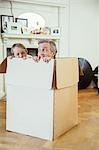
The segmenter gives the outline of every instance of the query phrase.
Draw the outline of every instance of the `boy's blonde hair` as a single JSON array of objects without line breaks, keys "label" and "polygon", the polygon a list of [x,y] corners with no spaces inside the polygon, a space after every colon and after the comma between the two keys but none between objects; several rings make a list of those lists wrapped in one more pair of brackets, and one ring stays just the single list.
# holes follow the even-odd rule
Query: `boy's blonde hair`
[{"label": "boy's blonde hair", "polygon": [[27,53],[28,52],[24,45],[20,43],[16,43],[12,45],[14,46],[11,47],[11,53],[14,54],[14,48],[16,47],[24,49]]}]

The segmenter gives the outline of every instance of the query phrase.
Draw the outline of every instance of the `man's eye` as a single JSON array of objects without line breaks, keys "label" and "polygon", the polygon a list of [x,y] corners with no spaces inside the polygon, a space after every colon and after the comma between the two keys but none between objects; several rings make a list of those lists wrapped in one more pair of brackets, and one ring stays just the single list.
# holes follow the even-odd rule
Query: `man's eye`
[{"label": "man's eye", "polygon": [[42,49],[43,53],[45,49]]}]

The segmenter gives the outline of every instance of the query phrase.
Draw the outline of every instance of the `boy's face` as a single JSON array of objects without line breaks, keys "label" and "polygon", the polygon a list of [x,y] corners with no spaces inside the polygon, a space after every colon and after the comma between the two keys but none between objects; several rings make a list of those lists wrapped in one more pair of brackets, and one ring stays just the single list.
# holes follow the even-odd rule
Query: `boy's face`
[{"label": "boy's face", "polygon": [[27,54],[26,50],[19,47],[15,47],[13,51],[14,51],[14,57],[18,58],[22,58],[27,56]]},{"label": "boy's face", "polygon": [[50,44],[48,43],[40,43],[39,46],[39,50],[38,55],[42,57],[49,57],[53,58],[53,53],[50,49]]}]

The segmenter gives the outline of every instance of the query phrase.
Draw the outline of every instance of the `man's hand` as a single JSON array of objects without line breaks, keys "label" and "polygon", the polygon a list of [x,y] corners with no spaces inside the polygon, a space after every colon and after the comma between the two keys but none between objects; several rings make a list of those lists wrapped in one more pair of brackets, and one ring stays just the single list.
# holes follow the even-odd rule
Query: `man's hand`
[{"label": "man's hand", "polygon": [[51,59],[51,57],[44,57],[42,58],[44,62],[48,63]]},{"label": "man's hand", "polygon": [[51,60],[51,57],[44,57],[38,56],[34,56],[33,59],[35,62],[39,62],[42,58],[42,60],[47,63]]},{"label": "man's hand", "polygon": [[40,56],[34,56],[33,59],[35,62],[39,62],[41,58]]}]

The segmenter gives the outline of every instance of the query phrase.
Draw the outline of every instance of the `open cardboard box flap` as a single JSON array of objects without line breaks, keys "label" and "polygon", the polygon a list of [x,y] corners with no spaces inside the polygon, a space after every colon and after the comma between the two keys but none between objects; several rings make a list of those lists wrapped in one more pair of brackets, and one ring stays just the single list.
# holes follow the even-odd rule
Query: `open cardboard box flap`
[{"label": "open cardboard box flap", "polygon": [[76,84],[77,83],[79,79],[78,72],[78,59],[76,58],[71,58],[67,57],[69,58],[60,58],[56,59],[56,66],[55,64],[56,68],[56,88],[59,89],[72,86]]},{"label": "open cardboard box flap", "polygon": [[[34,62],[33,60],[29,58],[25,60],[17,58],[12,58],[14,59],[8,59],[7,62],[7,72],[6,77],[7,75],[7,80],[8,84],[12,85],[27,86],[34,88],[42,88],[51,89],[56,88],[58,89],[71,86],[78,82],[78,62],[77,58],[59,58],[55,60],[52,59],[49,63],[45,63],[42,59],[39,63]],[[75,69],[76,67],[76,71],[75,73]]]},{"label": "open cardboard box flap", "polygon": [[6,73],[7,63],[7,58],[5,58],[0,65],[0,73]]}]

